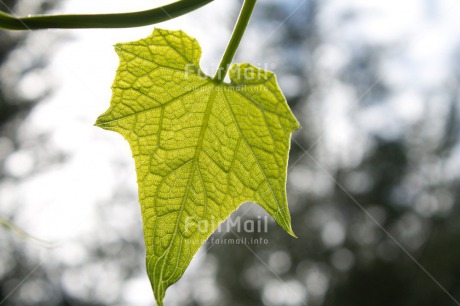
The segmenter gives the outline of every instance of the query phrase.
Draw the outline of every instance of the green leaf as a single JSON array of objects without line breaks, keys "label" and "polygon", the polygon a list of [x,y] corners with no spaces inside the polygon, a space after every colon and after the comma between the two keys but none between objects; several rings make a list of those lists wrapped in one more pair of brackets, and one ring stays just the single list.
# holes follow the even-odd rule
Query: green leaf
[{"label": "green leaf", "polygon": [[151,36],[134,42],[118,44],[114,47],[120,58],[120,63],[113,86],[113,95],[109,109],[97,119],[96,126],[120,133],[129,143],[135,160],[143,220],[147,269],[158,305],[162,305],[166,289],[181,277],[194,255],[212,232],[242,204],[251,201],[259,204],[274,218],[277,223],[293,236],[285,191],[287,163],[291,132],[299,128],[299,124],[290,110],[273,74],[248,64],[237,64],[232,66],[229,72],[231,83],[218,82],[203,74],[199,65],[201,49],[197,41],[183,32],[156,29]]}]

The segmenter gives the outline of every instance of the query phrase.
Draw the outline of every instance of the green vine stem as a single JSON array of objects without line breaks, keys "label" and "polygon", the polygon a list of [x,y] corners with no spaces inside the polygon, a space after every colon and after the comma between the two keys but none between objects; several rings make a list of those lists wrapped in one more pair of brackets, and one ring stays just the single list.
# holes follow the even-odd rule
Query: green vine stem
[{"label": "green vine stem", "polygon": [[60,15],[21,17],[16,17],[0,11],[0,29],[17,30],[28,30],[58,28],[75,29],[82,28],[125,28],[143,26],[157,23],[169,20],[180,16],[195,10],[213,1],[214,0],[183,0],[161,7],[149,10],[136,12],[113,14],[99,14],[77,15]]},{"label": "green vine stem", "polygon": [[239,15],[238,20],[234,29],[230,40],[226,50],[221,61],[218,69],[214,77],[214,80],[220,83],[223,82],[229,68],[229,66],[237,50],[245,31],[250,19],[256,3],[256,0],[245,0],[245,1]]}]

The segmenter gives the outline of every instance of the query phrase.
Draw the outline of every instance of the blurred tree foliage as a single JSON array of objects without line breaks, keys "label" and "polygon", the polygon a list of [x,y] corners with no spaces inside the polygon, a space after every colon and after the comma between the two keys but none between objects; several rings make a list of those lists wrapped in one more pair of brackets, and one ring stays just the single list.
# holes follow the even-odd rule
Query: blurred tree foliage
[{"label": "blurred tree foliage", "polygon": [[[35,50],[29,53],[27,40],[30,34],[24,32],[0,31],[0,181],[15,179],[11,177],[4,171],[4,163],[9,154],[19,149],[21,144],[18,138],[18,129],[21,123],[42,98],[48,94],[49,90],[45,90],[37,96],[32,98],[19,90],[20,81],[28,74],[43,69],[46,64],[49,49]],[[0,305],[54,305],[56,301],[63,300],[62,305],[70,305],[65,302],[66,298],[62,296],[57,288],[53,288],[46,271],[41,265],[31,261],[20,247],[21,244],[12,244],[10,240],[0,238]],[[37,1],[32,4],[28,2],[12,0],[0,1],[0,10],[10,13],[17,12],[17,8],[23,13],[41,13],[52,7],[53,1],[49,0]],[[22,282],[31,272],[35,274],[23,292],[16,290],[24,283]],[[3,216],[8,217],[14,221],[14,216]],[[2,227],[0,231],[6,231]],[[22,57],[22,61],[18,60]]]}]

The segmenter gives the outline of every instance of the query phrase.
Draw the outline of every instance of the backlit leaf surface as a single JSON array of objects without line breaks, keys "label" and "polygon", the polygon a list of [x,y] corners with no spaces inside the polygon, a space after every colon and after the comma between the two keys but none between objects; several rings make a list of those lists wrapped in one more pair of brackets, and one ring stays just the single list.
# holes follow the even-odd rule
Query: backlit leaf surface
[{"label": "backlit leaf surface", "polygon": [[220,83],[204,75],[199,67],[201,52],[198,42],[181,31],[172,31],[156,29],[151,36],[134,42],[117,44],[115,48],[120,58],[120,63],[113,86],[113,95],[109,109],[97,119],[96,126],[118,132],[129,142],[135,162],[145,237],[147,269],[158,305],[162,305],[166,289],[181,277],[194,255],[212,232],[242,204],[249,201],[260,204],[287,232],[293,235],[285,191],[287,163],[291,132],[300,127],[289,108],[273,73],[259,69],[249,64],[236,64],[228,71],[232,83]]}]

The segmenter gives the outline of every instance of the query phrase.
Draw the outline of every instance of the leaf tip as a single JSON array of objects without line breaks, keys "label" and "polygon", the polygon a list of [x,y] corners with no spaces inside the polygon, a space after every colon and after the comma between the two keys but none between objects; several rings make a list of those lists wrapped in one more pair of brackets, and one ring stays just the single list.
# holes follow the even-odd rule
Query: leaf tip
[{"label": "leaf tip", "polygon": [[159,306],[163,306],[164,304],[163,305],[163,300],[156,300],[156,305]]},{"label": "leaf tip", "polygon": [[101,117],[103,116],[99,116],[96,120],[93,125],[97,127],[103,128],[101,127],[103,127],[103,123]]},{"label": "leaf tip", "polygon": [[152,287],[154,294],[155,299],[157,306],[162,306],[164,305],[165,289],[161,288],[159,287],[161,286],[155,287],[152,282]]},{"label": "leaf tip", "polygon": [[118,54],[118,52],[122,49],[121,46],[122,48],[122,43],[117,43],[113,45],[113,47],[116,53]]},{"label": "leaf tip", "polygon": [[107,130],[109,130],[110,124],[110,120],[107,120],[107,117],[105,116],[105,112],[104,114],[100,115],[96,120],[93,125],[100,128]]},{"label": "leaf tip", "polygon": [[294,232],[292,229],[292,227],[288,232],[288,234],[295,238],[299,238],[298,237]]},{"label": "leaf tip", "polygon": [[301,129],[302,127],[299,122],[297,118],[293,115],[295,123],[294,123],[293,127],[293,131],[295,131]]},{"label": "leaf tip", "polygon": [[287,233],[291,236],[295,238],[299,238],[298,237],[294,232],[292,228],[292,225],[290,223],[286,226],[283,226],[283,227]]}]

